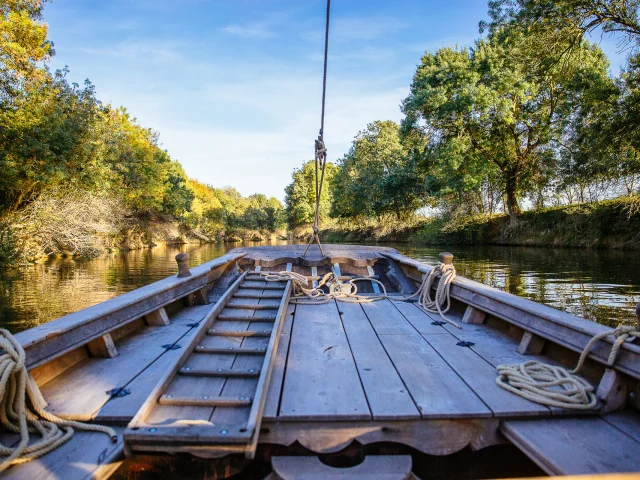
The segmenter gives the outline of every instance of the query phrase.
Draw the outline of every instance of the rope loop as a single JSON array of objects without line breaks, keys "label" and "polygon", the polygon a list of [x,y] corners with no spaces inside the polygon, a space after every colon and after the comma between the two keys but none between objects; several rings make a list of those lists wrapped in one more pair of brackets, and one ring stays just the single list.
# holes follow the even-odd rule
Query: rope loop
[{"label": "rope loop", "polygon": [[[423,281],[418,290],[413,294],[407,297],[389,297],[393,300],[397,300],[406,301],[418,296],[418,304],[425,310],[431,313],[438,313],[441,318],[450,324],[460,329],[462,328],[459,324],[445,316],[451,306],[450,290],[452,282],[456,277],[456,269],[452,263],[447,264],[440,262],[430,271],[428,275],[423,276]],[[432,287],[438,276],[442,277],[437,286],[435,297],[432,298],[431,293]]]},{"label": "rope loop", "polygon": [[568,409],[589,410],[597,407],[597,400],[593,386],[576,374],[582,369],[590,351],[598,341],[612,335],[614,340],[607,364],[609,368],[613,366],[620,348],[623,343],[640,337],[640,332],[637,327],[627,326],[619,326],[612,331],[605,331],[594,336],[584,348],[575,368],[572,370],[532,360],[519,364],[506,364],[497,366],[498,376],[495,381],[500,387],[522,397],[540,404]]},{"label": "rope loop", "polygon": [[[27,462],[54,450],[72,438],[75,429],[89,431],[102,432],[110,436],[113,442],[117,442],[117,433],[109,427],[64,420],[44,410],[39,406],[37,387],[27,381],[28,373],[25,364],[26,355],[20,343],[6,329],[0,329],[0,348],[4,351],[0,356],[0,423],[9,431],[20,434],[20,443],[15,447],[10,447],[0,444],[0,473],[13,465]],[[42,438],[29,445],[30,433],[36,433]]]}]

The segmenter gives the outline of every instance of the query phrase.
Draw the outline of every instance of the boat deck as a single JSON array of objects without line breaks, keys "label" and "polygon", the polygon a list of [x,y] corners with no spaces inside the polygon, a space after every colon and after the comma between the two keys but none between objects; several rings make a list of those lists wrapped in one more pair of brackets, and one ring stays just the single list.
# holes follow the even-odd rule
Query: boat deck
[{"label": "boat deck", "polygon": [[[357,441],[360,445],[388,442],[404,445],[430,455],[448,455],[470,446],[473,450],[510,441],[548,473],[587,473],[640,470],[640,414],[631,408],[604,415],[597,411],[581,413],[543,406],[509,393],[496,385],[496,365],[537,359],[549,363],[574,364],[581,346],[568,350],[548,341],[545,346],[516,321],[499,321],[498,315],[519,320],[522,315],[499,294],[494,300],[477,287],[482,294],[455,286],[453,307],[447,316],[463,326],[460,330],[411,302],[386,300],[360,304],[333,301],[320,305],[287,305],[265,404],[258,444],[288,446],[297,443],[317,454],[337,452]],[[227,293],[229,284],[220,283],[196,304],[190,299],[170,304],[153,289],[148,296],[132,295],[133,319],[107,334],[117,351],[115,356],[101,356],[84,347],[71,349],[51,362],[38,364],[30,370],[48,403],[48,410],[58,416],[113,425],[118,432],[118,443],[112,444],[104,434],[79,432],[67,444],[45,456],[2,473],[1,478],[106,478],[122,463],[124,443],[121,433],[152,394],[163,374],[180,364],[180,356],[193,342],[219,299]],[[211,336],[205,342],[224,342],[224,348],[241,347],[248,334],[267,330],[259,318],[272,313],[277,302],[273,283],[249,280],[210,327],[247,331],[247,335]],[[147,421],[162,426],[177,425],[189,419],[226,429],[229,407],[208,405],[177,409],[159,404]],[[384,263],[368,264],[382,254],[362,248],[356,262],[328,262],[311,268],[312,274],[321,276],[331,266],[350,276],[384,272]],[[160,322],[151,313],[139,319],[138,301],[148,302],[151,297],[166,305],[166,318]],[[187,452],[206,458],[222,455],[219,449],[208,449],[206,445],[179,450],[167,443],[166,448],[154,444],[153,452]],[[609,350],[605,344],[587,363],[584,375],[596,386],[602,377],[602,368],[593,370],[599,357],[605,358]],[[631,344],[620,354],[619,367],[636,376],[635,345]],[[185,280],[171,279],[200,289],[201,279],[195,275]],[[546,336],[544,325],[574,326],[570,324],[536,322],[537,332]],[[230,321],[229,315],[256,315],[253,321]],[[497,312],[471,319],[479,303],[487,312]],[[256,379],[233,379],[233,385],[252,385]],[[257,268],[256,259],[244,257],[245,267]],[[145,453],[145,445],[133,444],[131,453]],[[201,383],[217,387],[213,395],[220,395],[221,381]],[[575,340],[577,334],[557,336],[558,341]],[[5,436],[2,443],[17,442],[17,437]],[[265,335],[258,335],[252,341],[265,343]],[[112,390],[125,389],[122,395],[110,395]],[[272,269],[283,269],[275,259]],[[637,390],[633,379],[628,392]],[[369,283],[361,281],[364,292]]]}]

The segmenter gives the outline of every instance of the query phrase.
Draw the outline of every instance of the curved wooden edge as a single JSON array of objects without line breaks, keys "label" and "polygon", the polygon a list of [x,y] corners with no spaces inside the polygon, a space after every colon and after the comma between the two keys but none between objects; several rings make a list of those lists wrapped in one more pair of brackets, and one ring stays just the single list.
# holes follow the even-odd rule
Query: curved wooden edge
[{"label": "curved wooden edge", "polygon": [[412,467],[412,459],[410,455],[371,455],[366,457],[363,462],[350,468],[337,468],[323,464],[318,457],[306,456],[274,456],[271,460],[275,478],[292,479],[296,478],[300,475],[312,474],[316,478],[331,478],[335,475],[356,475],[363,478],[384,478],[405,479],[410,478]]},{"label": "curved wooden edge", "polygon": [[[504,292],[458,275],[451,286],[451,296],[455,299],[522,328],[580,354],[592,337],[603,332],[613,332],[611,328],[570,314],[545,305]],[[625,342],[622,346],[614,368],[635,378],[640,379],[640,345]],[[433,267],[400,254],[382,252],[383,255],[403,265],[414,269],[423,274],[428,274]],[[606,366],[613,338],[607,337],[596,344],[588,357]]]},{"label": "curved wooden edge", "polygon": [[409,421],[327,422],[264,422],[259,440],[259,444],[274,444],[288,447],[297,442],[316,454],[334,453],[342,450],[354,442],[364,445],[381,442],[397,443],[409,446],[425,454],[441,456],[457,452],[468,446],[477,450],[492,445],[506,443],[498,432],[499,421],[495,419],[439,419],[437,420]]}]

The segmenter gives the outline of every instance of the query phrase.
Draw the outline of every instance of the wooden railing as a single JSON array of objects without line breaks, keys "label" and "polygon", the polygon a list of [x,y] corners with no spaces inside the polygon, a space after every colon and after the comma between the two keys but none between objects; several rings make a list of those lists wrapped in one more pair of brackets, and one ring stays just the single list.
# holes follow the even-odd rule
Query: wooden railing
[{"label": "wooden railing", "polygon": [[110,340],[108,333],[130,322],[145,316],[154,319],[151,323],[161,324],[166,316],[162,308],[181,298],[200,293],[221,275],[228,264],[242,257],[245,253],[230,253],[189,270],[186,261],[189,256],[177,258],[180,268],[180,273],[126,293],[101,303],[16,334],[16,338],[25,349],[28,369],[42,365],[72,350],[100,339],[108,346]]},{"label": "wooden railing", "polygon": [[[591,338],[604,331],[612,331],[611,328],[499,290],[469,279],[459,276],[452,282],[451,297],[469,306],[465,315],[469,323],[474,323],[474,318],[482,318],[487,314],[518,326],[528,333],[522,340],[529,342],[538,338],[550,341],[576,352],[582,352]],[[640,344],[625,342],[620,349],[614,368],[619,371],[640,380]],[[433,267],[397,253],[382,252],[382,254],[399,263],[407,275],[415,281],[420,282],[423,274],[428,274]],[[598,342],[591,351],[589,358],[606,365],[613,341],[611,336]]]}]

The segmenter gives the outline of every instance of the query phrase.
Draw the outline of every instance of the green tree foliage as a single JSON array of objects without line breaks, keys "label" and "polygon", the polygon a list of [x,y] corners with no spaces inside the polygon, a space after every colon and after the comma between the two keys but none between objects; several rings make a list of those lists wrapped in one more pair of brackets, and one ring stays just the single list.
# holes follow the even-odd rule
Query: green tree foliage
[{"label": "green tree foliage", "polygon": [[[56,210],[51,205],[68,200],[59,192],[74,191],[74,198],[95,199],[95,203],[67,201],[68,211],[82,211],[86,218],[102,218],[110,205],[118,205],[117,211],[128,218],[119,224],[114,218],[115,226],[156,219],[182,222],[184,229],[211,235],[223,235],[230,230],[242,229],[275,231],[283,222],[283,207],[277,199],[256,195],[246,198],[232,188],[216,189],[188,179],[182,166],[159,146],[158,133],[142,126],[124,109],[102,104],[96,97],[93,85],[87,80],[83,86],[67,82],[68,69],[52,72],[46,67],[54,46],[47,38],[47,26],[41,22],[43,0],[0,0],[0,172],[0,224],[5,225],[0,236],[0,245],[12,239],[9,218],[20,224],[21,233],[35,230],[24,223],[36,218],[38,222],[53,221],[56,239],[64,238],[74,227],[62,217],[48,218]],[[103,229],[97,220],[81,226],[83,242],[94,246],[85,251],[96,252],[93,240],[87,238],[91,231]],[[56,253],[67,248],[40,245],[36,250]],[[5,264],[9,254],[2,254]],[[96,211],[93,217],[87,209]]]},{"label": "green tree foliage", "polygon": [[331,211],[332,216],[342,218],[365,217],[380,217],[391,214],[400,220],[411,215],[424,204],[424,176],[417,170],[417,164],[425,145],[424,137],[419,131],[405,137],[404,142],[400,140],[400,127],[392,121],[377,121],[370,124],[356,136],[347,155],[338,161],[338,169],[331,183],[333,201]]},{"label": "green tree foliage", "polygon": [[[315,161],[311,161],[305,162],[301,168],[294,170],[292,177],[292,181],[285,189],[285,210],[286,220],[289,228],[294,228],[313,223],[315,208]],[[337,168],[333,163],[327,163],[325,169],[324,185],[320,199],[319,215],[321,223],[328,218],[332,200],[331,186],[332,180],[336,172]]]},{"label": "green tree foliage", "polygon": [[414,77],[409,96],[404,100],[403,109],[406,115],[403,125],[405,131],[420,128],[431,132],[427,166],[429,173],[428,184],[434,194],[478,188],[485,181],[498,181],[503,190],[509,214],[514,218],[520,213],[519,199],[549,182],[556,170],[558,157],[556,148],[569,127],[577,108],[593,80],[604,81],[607,76],[607,61],[600,49],[583,42],[579,52],[571,58],[567,68],[548,68],[545,62],[533,63],[530,58],[544,54],[532,51],[521,34],[515,31],[498,29],[485,38],[477,41],[473,49],[442,48],[435,53],[426,53]]}]

